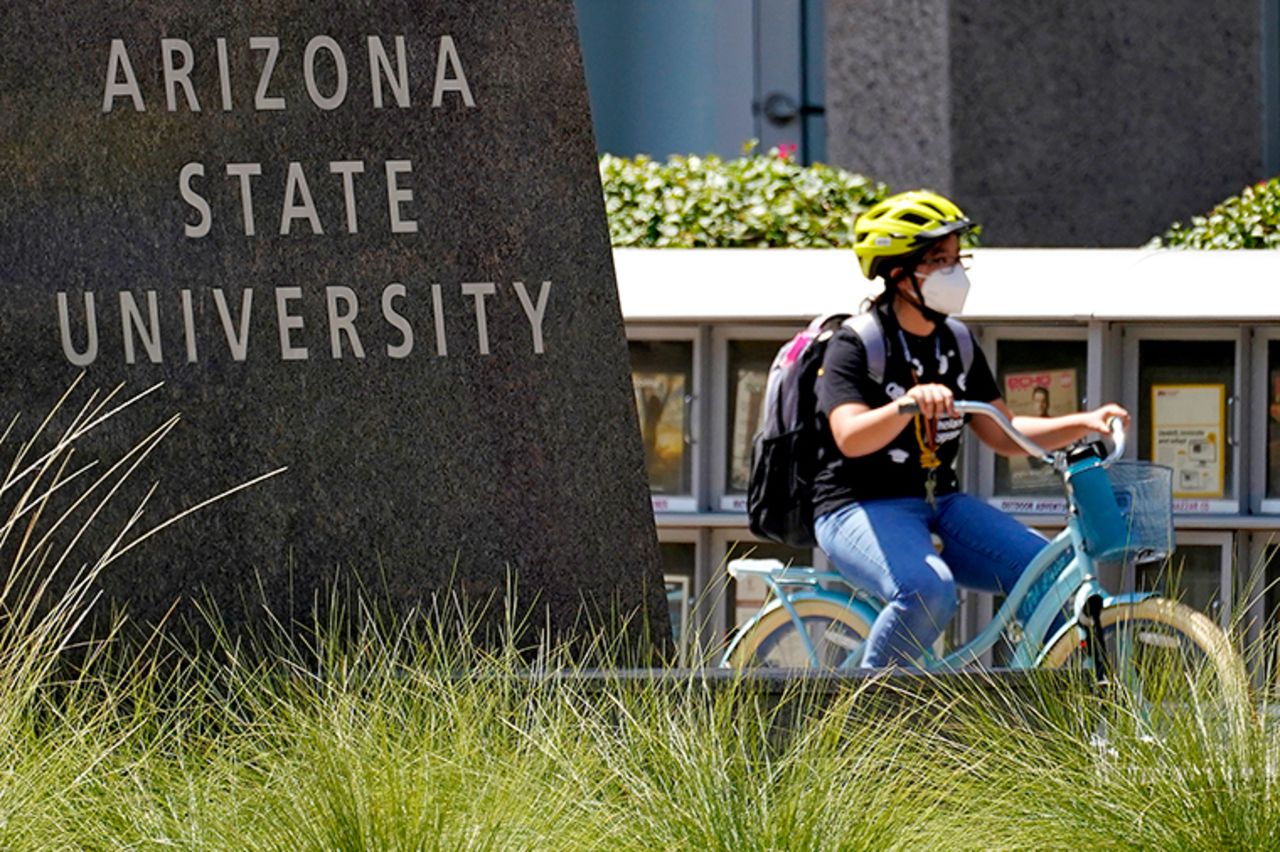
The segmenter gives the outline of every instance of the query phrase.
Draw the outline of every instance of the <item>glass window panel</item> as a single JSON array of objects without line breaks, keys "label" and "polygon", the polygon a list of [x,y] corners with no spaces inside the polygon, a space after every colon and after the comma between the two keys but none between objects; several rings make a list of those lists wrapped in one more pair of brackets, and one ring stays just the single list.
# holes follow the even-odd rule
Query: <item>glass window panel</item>
[{"label": "glass window panel", "polygon": [[749,482],[752,439],[759,429],[769,369],[782,341],[730,341],[728,345],[728,405],[729,441],[726,450],[726,493],[745,493]]},{"label": "glass window panel", "polygon": [[[1085,341],[1043,340],[998,340],[997,345],[998,383],[1004,400],[1016,415],[1055,416],[1080,410],[1083,406],[1087,363],[1087,345]],[[995,493],[1001,495],[1062,495],[1061,480],[1050,467],[1026,458],[1012,459],[996,456]]]},{"label": "glass window panel", "polygon": [[1267,409],[1267,436],[1268,440],[1267,457],[1267,497],[1280,497],[1280,341],[1271,341],[1268,345],[1268,363],[1269,367]]},{"label": "glass window panel", "polygon": [[690,429],[690,397],[692,390],[693,345],[691,341],[663,341],[631,340],[629,346],[634,390],[651,491],[656,494],[688,495],[692,493],[692,462],[688,437]]},{"label": "glass window panel", "polygon": [[693,577],[696,566],[696,545],[691,542],[661,542],[659,546],[661,563],[664,574],[676,574]]},{"label": "glass window panel", "polygon": [[[768,585],[756,578],[746,578],[741,582],[730,579],[726,595],[727,615],[730,631],[756,614],[767,599],[769,592]],[[813,551],[769,542],[740,541],[730,543],[725,553],[725,565],[729,560],[740,558],[779,559],[786,565],[809,566],[813,564]]]},{"label": "glass window panel", "polygon": [[1223,546],[1215,544],[1179,544],[1170,560],[1137,565],[1135,578],[1138,592],[1154,592],[1178,600],[1193,608],[1201,611],[1217,621],[1220,615],[1221,601]]},{"label": "glass window panel", "polygon": [[690,619],[697,552],[695,544],[682,542],[661,542],[659,546],[674,641],[682,662],[686,657],[691,628]]},{"label": "glass window panel", "polygon": [[1139,343],[1139,374],[1138,445],[1140,457],[1174,467],[1174,494],[1178,497],[1211,499],[1230,495],[1234,487],[1232,470],[1233,449],[1227,440],[1226,403],[1234,385],[1235,344],[1231,341],[1170,341],[1144,340]]},{"label": "glass window panel", "polygon": [[1264,611],[1262,627],[1262,638],[1264,651],[1263,672],[1274,672],[1280,670],[1280,545],[1270,545],[1265,548],[1264,589],[1263,595]]},{"label": "glass window panel", "polygon": [[1265,623],[1268,629],[1273,631],[1273,635],[1280,635],[1280,545],[1271,545],[1266,548],[1264,577],[1265,581],[1264,601],[1265,611]]}]

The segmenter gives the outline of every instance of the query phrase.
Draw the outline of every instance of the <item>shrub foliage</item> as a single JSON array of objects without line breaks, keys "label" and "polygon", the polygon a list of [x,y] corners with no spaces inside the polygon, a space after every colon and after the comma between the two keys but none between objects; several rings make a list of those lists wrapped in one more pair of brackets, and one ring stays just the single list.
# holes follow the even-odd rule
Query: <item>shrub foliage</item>
[{"label": "shrub foliage", "polygon": [[839,247],[851,245],[853,218],[886,195],[887,187],[864,176],[823,164],[803,166],[793,160],[794,147],[773,148],[766,154],[753,153],[754,143],[748,144],[741,158],[726,160],[716,156],[674,156],[662,163],[642,155],[632,159],[605,154],[599,160],[612,243],[619,247]]},{"label": "shrub foliage", "polygon": [[1280,248],[1280,177],[1275,177],[1245,188],[1242,192],[1221,202],[1204,216],[1194,216],[1188,224],[1176,222],[1162,235],[1153,240],[1152,245],[1162,247],[1209,249],[1265,248]]}]

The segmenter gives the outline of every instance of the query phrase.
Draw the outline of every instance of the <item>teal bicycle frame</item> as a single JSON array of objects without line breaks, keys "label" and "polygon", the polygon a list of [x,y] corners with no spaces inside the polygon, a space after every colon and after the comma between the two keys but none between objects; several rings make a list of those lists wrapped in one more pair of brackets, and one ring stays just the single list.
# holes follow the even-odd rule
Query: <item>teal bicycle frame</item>
[{"label": "teal bicycle frame", "polygon": [[[1015,650],[1009,664],[1010,668],[1036,668],[1061,635],[1076,630],[1084,640],[1087,607],[1102,608],[1139,602],[1155,593],[1112,595],[1099,582],[1087,538],[1099,535],[1089,522],[1092,513],[1102,511],[1101,500],[1114,498],[1108,489],[1069,489],[1070,512],[1064,529],[1033,559],[990,622],[973,639],[941,658],[927,651],[921,658],[921,668],[933,671],[957,670],[975,662],[1004,636]],[[791,619],[813,666],[821,663],[794,604],[807,599],[825,600],[846,607],[871,625],[882,607],[882,602],[851,586],[841,574],[809,567],[789,568],[777,560],[737,560],[729,565],[733,576],[756,576],[763,580]],[[1092,467],[1105,467],[1124,453],[1124,434],[1118,420],[1111,423],[1115,449],[1105,458],[1068,465],[1065,453],[1050,455],[1016,430],[996,408],[982,403],[956,402],[958,411],[980,414],[992,418],[1031,455],[1055,466],[1069,481],[1072,474],[1086,475]],[[762,615],[763,611],[738,629],[725,655],[726,665],[739,641]],[[861,647],[842,662],[841,668],[855,668],[861,664]],[[1070,604],[1071,616],[1051,635],[1047,635],[1055,620]],[[848,588],[848,594],[829,589],[830,584]]]}]

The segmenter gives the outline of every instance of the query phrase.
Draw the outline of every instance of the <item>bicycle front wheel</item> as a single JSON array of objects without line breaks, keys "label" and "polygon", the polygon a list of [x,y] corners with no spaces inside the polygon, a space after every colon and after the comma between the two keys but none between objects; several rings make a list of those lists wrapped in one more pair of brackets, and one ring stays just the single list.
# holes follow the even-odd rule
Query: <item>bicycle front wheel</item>
[{"label": "bicycle front wheel", "polygon": [[[1222,629],[1202,613],[1176,601],[1154,597],[1132,603],[1105,607],[1101,614],[1102,635],[1115,680],[1146,706],[1183,706],[1204,701],[1232,700],[1244,695],[1247,679],[1243,663]],[[1075,631],[1069,631],[1060,637],[1044,658],[1043,665],[1049,668],[1084,668],[1089,665]]]},{"label": "bicycle front wheel", "polygon": [[[871,626],[862,616],[838,602],[810,597],[792,602],[816,655],[818,668],[837,669],[854,665],[860,660]],[[810,668],[815,664],[794,621],[781,603],[773,602],[736,642],[728,654],[727,663],[734,668]]]}]

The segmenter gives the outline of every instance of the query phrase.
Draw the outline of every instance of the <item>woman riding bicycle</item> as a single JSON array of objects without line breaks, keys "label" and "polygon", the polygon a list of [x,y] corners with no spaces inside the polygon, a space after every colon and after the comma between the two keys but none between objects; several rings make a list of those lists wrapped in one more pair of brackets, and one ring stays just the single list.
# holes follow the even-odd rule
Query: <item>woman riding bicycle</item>
[{"label": "woman riding bicycle", "polygon": [[[886,355],[880,382],[871,377],[865,343],[849,327],[842,327],[828,344],[818,383],[818,410],[826,425],[813,492],[816,540],[838,570],[856,586],[880,596],[886,603],[867,640],[863,666],[909,665],[939,636],[957,609],[956,585],[993,593],[1008,592],[1045,540],[996,508],[960,492],[953,467],[966,421],[952,408],[956,399],[990,402],[1013,420],[1014,426],[1045,448],[1060,448],[1093,432],[1105,433],[1110,417],[1128,422],[1128,412],[1114,404],[1059,417],[1014,417],[1005,405],[985,358],[976,346],[967,366],[955,334],[969,334],[963,326],[947,324],[946,317],[961,310],[969,287],[959,237],[973,225],[953,202],[930,191],[911,191],[887,198],[862,214],[855,224],[855,250],[867,279],[881,278],[885,289],[868,306],[880,326]],[[979,418],[969,423],[983,442],[1002,455],[1025,454],[992,422]],[[906,399],[918,404],[919,414],[903,413]],[[941,552],[935,550],[931,533],[941,539]]]}]

